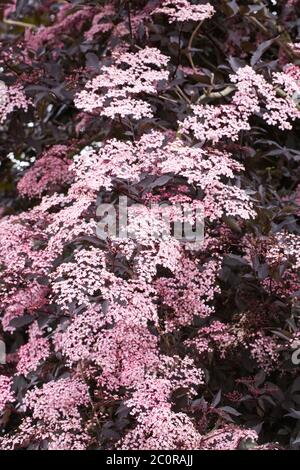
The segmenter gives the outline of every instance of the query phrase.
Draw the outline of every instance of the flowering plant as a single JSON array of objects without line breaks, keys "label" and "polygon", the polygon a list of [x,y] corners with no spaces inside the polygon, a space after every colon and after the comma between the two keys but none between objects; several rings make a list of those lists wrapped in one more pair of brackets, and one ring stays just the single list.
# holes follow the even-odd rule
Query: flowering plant
[{"label": "flowering plant", "polygon": [[[263,0],[251,5],[243,1],[150,0],[134,1],[6,1],[1,11],[0,92],[1,179],[0,188],[0,337],[7,355],[0,365],[0,450],[34,449],[65,450],[107,449],[130,450],[156,449],[176,450],[299,449],[299,370],[293,358],[300,334],[299,126],[300,108],[300,67],[297,31],[298,0],[270,2]],[[115,207],[126,198],[126,237],[117,230],[125,222]],[[204,217],[204,238],[194,240],[192,230]],[[183,235],[176,236],[176,227],[184,225]]]}]

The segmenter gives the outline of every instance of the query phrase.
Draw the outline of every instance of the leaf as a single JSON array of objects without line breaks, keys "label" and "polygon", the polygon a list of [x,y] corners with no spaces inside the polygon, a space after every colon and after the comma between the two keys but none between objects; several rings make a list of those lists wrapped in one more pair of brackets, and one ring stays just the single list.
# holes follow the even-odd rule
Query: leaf
[{"label": "leaf", "polygon": [[300,410],[296,410],[292,408],[291,408],[289,413],[284,416],[291,417],[296,419],[300,419]]},{"label": "leaf", "polygon": [[251,58],[250,63],[252,67],[256,64],[267,49],[272,45],[276,38],[272,38],[272,39],[262,42],[256,50],[254,54],[253,54]]},{"label": "leaf", "polygon": [[277,330],[271,330],[272,334],[273,334],[285,340],[291,340],[291,336],[289,332],[284,332]]},{"label": "leaf", "polygon": [[228,60],[229,63],[231,67],[234,72],[237,72],[238,69],[245,66],[245,61],[241,60],[241,59],[236,57],[230,56]]},{"label": "leaf", "polygon": [[258,446],[257,445],[251,438],[246,438],[248,439],[242,439],[239,444],[238,449],[239,450],[245,450],[254,449]]},{"label": "leaf", "polygon": [[24,315],[24,316],[17,318],[11,320],[9,325],[15,328],[19,328],[29,324],[33,322],[34,321],[34,317],[31,315]]},{"label": "leaf", "polygon": [[154,189],[152,188],[163,186],[169,182],[173,177],[169,175],[163,175],[156,179],[154,182],[149,185],[149,189]]},{"label": "leaf", "polygon": [[87,53],[86,54],[86,65],[87,67],[96,71],[99,71],[99,60],[98,56],[94,53],[89,52]]},{"label": "leaf", "polygon": [[300,377],[297,377],[294,381],[291,387],[291,393],[293,393],[300,390]]},{"label": "leaf", "polygon": [[254,380],[255,378],[255,383],[256,387],[260,386],[265,381],[266,375],[264,371],[262,370],[260,371],[255,375]]},{"label": "leaf", "polygon": [[300,433],[299,431],[295,439],[293,441],[292,439],[292,444],[300,444]]},{"label": "leaf", "polygon": [[211,404],[212,407],[214,408],[220,403],[221,397],[221,388],[215,396]]},{"label": "leaf", "polygon": [[237,14],[238,14],[239,10],[239,5],[238,5],[236,0],[230,0],[227,4],[227,5],[232,11],[231,17],[232,16],[233,16]]},{"label": "leaf", "polygon": [[127,417],[130,411],[130,409],[125,405],[120,405],[120,406],[116,412],[116,416],[117,414],[120,418]]},{"label": "leaf", "polygon": [[235,409],[230,406],[225,406],[223,407],[218,408],[223,411],[224,411],[230,415],[239,416],[242,414]]},{"label": "leaf", "polygon": [[265,262],[264,264],[260,264],[257,269],[257,274],[259,279],[261,280],[265,279],[268,275],[268,271],[269,269],[267,264]]},{"label": "leaf", "polygon": [[240,256],[233,254],[228,254],[224,260],[224,264],[231,267],[248,266],[249,266],[247,261],[243,258]]},{"label": "leaf", "polygon": [[229,216],[224,216],[223,218],[225,223],[227,224],[229,228],[238,233],[241,233],[241,229],[240,227],[234,218]]}]

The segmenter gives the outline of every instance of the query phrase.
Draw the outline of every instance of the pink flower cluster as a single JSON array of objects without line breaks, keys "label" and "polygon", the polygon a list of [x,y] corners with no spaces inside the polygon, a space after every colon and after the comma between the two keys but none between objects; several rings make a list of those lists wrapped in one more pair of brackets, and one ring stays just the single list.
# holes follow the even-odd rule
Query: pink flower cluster
[{"label": "pink flower cluster", "polygon": [[258,437],[257,433],[253,430],[240,428],[234,425],[227,425],[215,431],[211,431],[201,442],[201,448],[204,450],[223,450],[221,451],[235,450],[239,449],[239,445],[244,441],[256,441]]},{"label": "pink flower cluster", "polygon": [[78,94],[75,98],[75,104],[78,108],[88,112],[99,112],[103,115],[114,119],[116,116],[125,117],[129,116],[137,120],[146,117],[151,117],[153,114],[151,107],[146,101],[134,97],[143,94],[152,94],[156,92],[157,84],[168,79],[169,73],[166,68],[168,63],[168,58],[155,48],[145,48],[134,54],[125,52],[115,59],[115,63],[109,66],[103,66],[101,70],[101,74],[87,83],[85,89]]},{"label": "pink flower cluster", "polygon": [[[237,70],[236,74],[231,76],[235,91],[231,103],[217,106],[206,104],[205,105],[199,104],[192,105],[193,115],[186,118],[183,122],[181,128],[182,133],[191,132],[197,140],[204,141],[210,141],[215,143],[224,138],[230,139],[236,142],[241,130],[245,131],[250,130],[249,118],[254,114],[259,114],[270,125],[278,126],[281,130],[291,129],[291,122],[300,117],[300,112],[297,108],[296,103],[293,99],[293,94],[300,88],[292,77],[284,73],[280,73],[274,74],[273,80],[273,84],[268,83],[261,74],[257,74],[250,66],[246,66]],[[283,85],[283,92],[287,94],[285,97],[277,96],[277,89],[279,85]]]},{"label": "pink flower cluster", "polygon": [[88,6],[83,6],[79,9],[74,9],[74,5],[65,4],[60,9],[57,20],[57,24],[52,24],[48,26],[41,26],[34,30],[31,28],[26,28],[24,40],[30,49],[36,52],[45,45],[50,46],[59,46],[63,43],[61,39],[61,35],[80,31],[87,20],[92,18],[95,12],[95,8]]},{"label": "pink flower cluster", "polygon": [[113,24],[111,18],[117,13],[113,4],[108,4],[101,8],[100,12],[93,16],[92,23],[91,27],[85,33],[85,38],[89,41],[93,41],[96,35],[106,33],[113,28]]},{"label": "pink flower cluster", "polygon": [[[4,261],[10,275],[20,277],[27,287],[16,291],[7,284],[6,311],[2,326],[13,330],[10,321],[27,312],[34,314],[49,303],[68,316],[78,314],[68,320],[64,329],[57,328],[52,341],[44,337],[36,323],[29,327],[29,341],[18,349],[17,372],[27,375],[48,360],[52,342],[56,352],[64,355],[70,368],[86,363],[95,371],[94,378],[108,397],[126,389],[126,402],[136,419],[136,426],[120,443],[120,448],[183,448],[198,448],[201,437],[189,416],[171,410],[171,394],[182,386],[191,392],[203,383],[203,373],[188,354],[183,357],[166,355],[161,351],[157,334],[153,334],[154,327],[162,336],[193,324],[195,318],[210,316],[213,312],[212,302],[218,290],[217,280],[220,258],[200,263],[171,236],[158,242],[148,231],[146,220],[154,215],[145,203],[140,213],[134,212],[130,222],[137,240],[113,240],[107,254],[96,246],[84,247],[79,245],[68,259],[53,267],[53,262],[62,255],[65,246],[79,236],[94,236],[96,198],[99,190],[111,191],[118,180],[138,183],[146,173],[158,177],[170,175],[183,177],[188,185],[195,185],[202,189],[205,214],[212,220],[233,214],[246,219],[254,215],[249,198],[240,188],[224,181],[233,181],[236,173],[244,169],[229,154],[214,147],[200,148],[189,146],[160,132],[153,131],[144,135],[136,142],[114,140],[84,148],[76,157],[70,169],[63,165],[63,172],[58,176],[55,169],[65,148],[51,148],[18,183],[20,192],[30,195],[30,181],[37,177],[37,196],[45,191],[51,195],[53,184],[70,183],[69,193],[44,197],[27,215],[27,224],[16,231],[13,239],[2,238],[7,250]],[[24,421],[19,434],[12,441],[6,440],[2,446],[18,446],[27,432],[49,438],[50,448],[77,448],[84,445],[85,435],[78,406],[87,406],[89,402],[87,387],[76,379],[62,379],[27,392],[25,404],[39,423],[39,427]],[[116,65],[106,66],[76,99],[76,105],[89,99],[93,110],[100,107],[106,113],[116,98],[128,109],[126,100],[141,93],[155,93],[158,79],[167,79],[167,58],[154,48],[133,54],[126,53],[116,59]],[[131,264],[134,274],[131,279],[123,279],[112,272],[110,258],[119,251]],[[18,273],[7,256],[21,238],[23,256],[17,255]],[[41,273],[47,276],[51,295],[46,301],[47,288],[28,280]],[[3,231],[10,224],[24,224],[22,216],[2,221]],[[156,277],[160,266],[164,266],[172,275]],[[230,335],[216,332],[215,341],[220,343],[225,334],[228,343]],[[83,441],[77,442],[73,434],[79,430]],[[159,316],[158,303],[165,312],[162,321]],[[197,200],[184,196],[189,203],[197,204]],[[37,301],[28,300],[35,290]],[[74,180],[68,179],[69,171],[73,172]],[[163,68],[159,74],[152,66]],[[104,95],[94,95],[99,89]],[[103,302],[102,307],[97,305],[98,299]],[[124,63],[128,69],[120,69]]]},{"label": "pink flower cluster", "polygon": [[190,21],[188,20],[197,21],[203,21],[210,18],[215,12],[214,7],[210,3],[202,4],[198,5],[194,4],[187,0],[164,0],[161,7],[154,10],[152,14],[163,14],[167,15],[170,23],[176,21],[181,22]]},{"label": "pink flower cluster", "polygon": [[33,323],[29,329],[29,338],[27,343],[19,348],[18,355],[18,362],[16,368],[18,374],[23,374],[25,377],[29,373],[35,371],[39,365],[49,357],[50,353],[50,348],[49,341],[45,338],[43,338],[42,333],[37,324],[38,323]]},{"label": "pink flower cluster", "polygon": [[[232,159],[229,153],[209,147],[205,149],[183,145],[181,140],[169,141],[161,132],[153,131],[143,135],[136,143],[120,141],[114,139],[102,144],[96,144],[84,148],[79,155],[75,157],[72,169],[75,175],[75,187],[88,189],[96,193],[102,186],[109,191],[113,186],[113,182],[116,178],[134,182],[138,181],[143,173],[162,175],[171,173],[185,177],[188,183],[198,185],[204,192],[202,203],[204,210],[204,215],[213,220],[219,218],[224,214],[243,217],[241,218],[248,219],[254,216],[251,201],[244,191],[231,183],[225,184],[223,179],[234,180],[235,174],[243,170],[243,166]],[[193,202],[187,198],[186,202]]]},{"label": "pink flower cluster", "polygon": [[279,232],[275,238],[275,242],[270,248],[267,254],[267,259],[272,263],[278,263],[281,261],[286,261],[291,263],[294,270],[300,270],[300,239],[299,235],[283,232]]},{"label": "pink flower cluster", "polygon": [[70,161],[67,160],[66,155],[69,151],[69,147],[62,145],[55,145],[43,153],[39,158],[20,180],[18,184],[18,192],[24,197],[26,196],[30,198],[37,197],[41,197],[42,194],[46,192],[58,191],[62,185],[70,182],[72,176],[69,170]]},{"label": "pink flower cluster", "polygon": [[83,382],[76,378],[61,378],[60,380],[45,383],[42,388],[35,388],[26,394],[24,402],[25,407],[31,410],[33,416],[24,419],[17,433],[11,437],[1,437],[1,449],[15,450],[24,446],[29,439],[34,443],[38,443],[44,440],[50,441],[49,450],[84,450],[88,439],[84,429],[79,409],[88,405],[89,399],[87,386]]},{"label": "pink flower cluster", "polygon": [[40,420],[45,424],[56,426],[60,422],[69,419],[72,421],[73,429],[76,429],[76,423],[80,429],[80,426],[81,419],[77,409],[81,406],[86,406],[88,402],[88,398],[87,387],[84,383],[77,379],[68,378],[65,378],[52,382],[45,383],[42,388],[35,388],[26,394],[25,402],[25,406],[29,407],[33,412],[33,418]]},{"label": "pink flower cluster", "polygon": [[9,115],[17,109],[27,111],[30,102],[26,97],[24,91],[20,85],[15,85],[7,86],[4,82],[0,82],[0,124],[3,125]]},{"label": "pink flower cluster", "polygon": [[6,405],[14,401],[14,396],[11,387],[12,383],[12,379],[6,376],[2,375],[0,375],[0,412],[2,412]]}]

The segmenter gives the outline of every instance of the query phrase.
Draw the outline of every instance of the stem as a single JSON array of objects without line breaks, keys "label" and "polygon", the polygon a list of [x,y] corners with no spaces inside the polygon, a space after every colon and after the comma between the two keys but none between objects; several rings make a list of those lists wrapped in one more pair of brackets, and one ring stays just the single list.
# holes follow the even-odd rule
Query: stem
[{"label": "stem", "polygon": [[191,104],[191,101],[190,100],[181,89],[179,86],[176,86],[176,88],[175,92],[189,104]]},{"label": "stem", "polygon": [[[277,95],[284,98],[288,96],[288,95],[285,91],[278,87],[275,90]],[[300,110],[300,104],[297,104],[294,100],[294,103],[297,109]]]},{"label": "stem", "polygon": [[10,19],[3,19],[3,22],[7,24],[19,26],[24,27],[34,28],[37,26],[33,24]]},{"label": "stem", "polygon": [[177,62],[175,70],[173,74],[173,78],[175,77],[179,66],[182,53],[181,46],[181,42],[183,27],[183,23],[180,28],[179,34],[178,45],[178,49]]},{"label": "stem", "polygon": [[126,4],[127,8],[127,12],[128,18],[129,28],[131,40],[132,43],[133,41],[133,33],[132,29],[131,14],[131,2],[132,1],[128,0]]},{"label": "stem", "polygon": [[199,97],[197,103],[204,101],[207,98],[214,99],[218,99],[227,96],[232,93],[235,89],[235,87],[231,85],[230,85],[223,89],[224,90],[209,93],[205,93]]},{"label": "stem", "polygon": [[82,362],[80,362],[79,365],[81,375],[88,388],[88,394],[89,400],[93,413],[93,419],[94,417],[97,423],[99,427],[100,426],[100,422],[98,417],[97,410],[96,410],[93,402],[92,397],[89,390],[89,385],[87,381],[85,376]]},{"label": "stem", "polygon": [[191,36],[188,44],[188,48],[187,55],[192,67],[194,71],[195,72],[196,72],[196,68],[193,60],[191,51],[193,43],[194,40],[203,22],[202,20],[201,22],[199,22],[197,26],[193,32]]},{"label": "stem", "polygon": [[165,100],[168,101],[175,103],[177,103],[177,101],[168,97],[163,96],[159,96],[160,98]]}]

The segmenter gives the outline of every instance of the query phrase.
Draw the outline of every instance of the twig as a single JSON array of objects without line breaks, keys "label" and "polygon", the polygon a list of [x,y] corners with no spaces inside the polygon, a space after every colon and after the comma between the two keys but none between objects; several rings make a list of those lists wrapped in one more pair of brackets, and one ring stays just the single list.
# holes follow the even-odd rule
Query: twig
[{"label": "twig", "polygon": [[227,96],[233,92],[235,90],[235,86],[231,85],[230,85],[223,89],[224,90],[209,93],[205,93],[199,97],[197,103],[204,101],[206,98],[213,99],[218,99]]},{"label": "twig", "polygon": [[[288,95],[285,91],[278,87],[275,90],[277,95],[281,97],[286,98]],[[300,110],[300,104],[298,104],[293,100],[295,105],[298,110]]]},{"label": "twig", "polygon": [[189,104],[191,104],[191,101],[190,100],[181,89],[177,84],[175,92]]},{"label": "twig", "polygon": [[93,419],[94,417],[96,421],[98,425],[99,426],[100,426],[100,422],[98,416],[98,414],[93,402],[91,394],[89,390],[89,386],[88,384],[85,376],[83,366],[81,361],[79,364],[79,366],[82,377],[84,381],[87,385],[88,389],[88,397],[93,413]]},{"label": "twig", "polygon": [[158,97],[167,101],[174,102],[172,103],[177,103],[177,101],[175,100],[161,95],[161,96]]},{"label": "twig", "polygon": [[180,28],[179,34],[178,45],[178,50],[177,61],[175,70],[173,74],[173,77],[175,77],[179,66],[182,52],[181,47],[181,40],[183,28],[183,23]]},{"label": "twig", "polygon": [[189,41],[188,46],[187,55],[192,67],[194,71],[195,72],[196,72],[196,68],[193,60],[191,51],[193,43],[194,40],[203,22],[202,20],[201,22],[199,22],[192,34]]},{"label": "twig", "polygon": [[37,26],[31,23],[23,22],[17,20],[7,19],[3,19],[3,22],[7,24],[19,26],[27,28],[34,28]]},{"label": "twig", "polygon": [[131,14],[131,2],[132,1],[128,0],[126,3],[128,19],[130,35],[131,39],[131,42],[133,42],[133,33],[132,29]]}]

